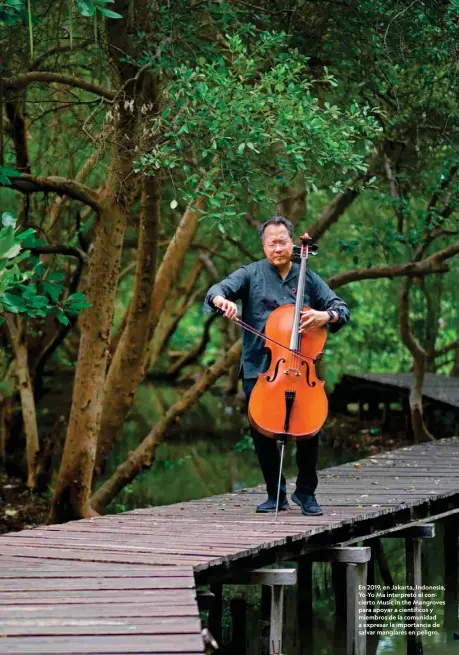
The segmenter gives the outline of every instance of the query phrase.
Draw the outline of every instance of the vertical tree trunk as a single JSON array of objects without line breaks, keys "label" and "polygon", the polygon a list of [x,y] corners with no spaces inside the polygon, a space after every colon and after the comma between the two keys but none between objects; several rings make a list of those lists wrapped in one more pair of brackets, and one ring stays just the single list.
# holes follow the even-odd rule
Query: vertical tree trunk
[{"label": "vertical tree trunk", "polygon": [[105,384],[105,399],[102,416],[97,454],[96,476],[102,472],[105,459],[111,448],[117,433],[126,415],[132,404],[135,393],[144,376],[143,359],[151,337],[150,321],[152,310],[152,289],[154,285],[156,269],[156,258],[160,211],[160,188],[158,178],[144,177],[143,183],[142,204],[139,232],[139,241],[135,282],[132,300],[126,326],[121,336],[109,370]]},{"label": "vertical tree trunk", "polygon": [[126,212],[120,207],[112,196],[103,202],[98,221],[93,252],[89,266],[87,299],[91,306],[82,313],[82,331],[74,384],[71,411],[61,465],[58,476],[50,516],[51,522],[60,522],[93,516],[89,501],[104,395],[104,384],[113,314],[117,277],[122,249],[126,219]]},{"label": "vertical tree trunk", "polygon": [[176,329],[181,319],[189,307],[193,304],[196,299],[196,294],[195,285],[204,265],[201,261],[197,260],[186,279],[175,292],[167,301],[153,335],[153,339],[150,348],[150,357],[147,368],[148,372],[152,370]]},{"label": "vertical tree trunk", "polygon": [[423,417],[422,392],[426,363],[426,350],[418,343],[410,329],[409,324],[409,295],[411,284],[410,278],[403,278],[401,288],[399,299],[399,329],[402,341],[408,349],[413,357],[413,366],[414,378],[409,398],[411,418],[412,425],[415,441],[424,441],[427,439],[434,440],[434,438],[425,425]]},{"label": "vertical tree trunk", "polygon": [[122,252],[128,208],[133,198],[133,175],[132,166],[140,104],[136,98],[137,84],[142,83],[144,78],[139,79],[138,71],[126,57],[121,57],[120,53],[135,53],[129,30],[138,28],[140,17],[146,11],[146,0],[139,0],[135,5],[128,0],[116,0],[113,8],[123,16],[123,20],[107,22],[107,35],[112,67],[118,74],[118,83],[124,88],[119,101],[113,109],[113,124],[111,160],[107,178],[100,200],[100,207],[88,272],[87,297],[92,306],[81,315],[81,337],[75,376],[71,411],[65,444],[50,515],[50,521],[59,522],[88,517],[94,514],[89,502],[104,400],[105,381],[119,265]]},{"label": "vertical tree trunk", "polygon": [[[128,317],[126,326],[120,339],[109,372],[107,380],[105,401],[107,408],[107,413],[104,417],[101,435],[101,445],[97,463],[100,470],[126,415],[133,405],[135,394],[140,383],[145,375],[145,369],[149,360],[150,340],[170,292],[177,278],[187,250],[197,230],[200,210],[204,205],[205,199],[201,196],[187,207],[167,250],[155,278],[155,284],[152,292],[151,283],[148,292],[151,296],[149,300],[139,297],[139,311],[144,315],[142,308],[151,307],[151,312],[148,321],[142,323],[137,320],[137,313],[131,310]],[[129,337],[134,332],[140,340],[133,356],[127,356],[134,345]],[[142,259],[139,253],[139,262]]]},{"label": "vertical tree trunk", "polygon": [[18,380],[24,431],[26,439],[27,484],[30,489],[34,489],[36,482],[36,462],[39,445],[38,430],[35,403],[33,389],[33,385],[30,376],[28,362],[28,355],[26,337],[27,332],[26,327],[26,319],[18,316],[16,324],[12,317],[8,317],[8,323],[16,364],[16,375]]}]

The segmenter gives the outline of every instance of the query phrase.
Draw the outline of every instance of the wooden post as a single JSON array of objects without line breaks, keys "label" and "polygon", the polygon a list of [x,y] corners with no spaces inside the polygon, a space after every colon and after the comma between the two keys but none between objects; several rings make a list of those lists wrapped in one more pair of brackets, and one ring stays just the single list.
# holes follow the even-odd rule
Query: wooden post
[{"label": "wooden post", "polygon": [[242,598],[233,598],[230,602],[230,611],[232,619],[232,639],[231,643],[233,652],[242,655],[246,655],[246,601]]},{"label": "wooden post", "polygon": [[343,637],[346,633],[347,607],[347,602],[346,593],[343,593],[346,588],[346,564],[342,563],[332,563],[332,581],[335,604],[335,615],[333,641],[333,652],[337,655],[346,655],[347,645],[346,641]]},{"label": "wooden post", "polygon": [[299,559],[297,571],[298,578],[296,598],[297,602],[297,626],[299,646],[299,655],[310,655],[313,650],[313,608],[312,575],[312,561],[306,556]]},{"label": "wooden post", "polygon": [[269,655],[270,649],[269,639],[270,635],[270,625],[271,607],[272,587],[267,585],[262,585],[261,590],[261,649],[262,655]]},{"label": "wooden post", "polygon": [[444,552],[444,581],[445,593],[444,598],[445,602],[444,627],[448,643],[454,641],[454,631],[457,630],[458,624],[457,618],[458,614],[458,581],[459,559],[458,528],[459,524],[457,515],[444,522],[443,548]]},{"label": "wooden post", "polygon": [[[422,538],[405,537],[406,566],[406,585],[416,589],[416,585],[422,585],[421,564],[421,550]],[[421,605],[414,605],[414,598],[407,596],[406,603],[407,614],[415,617],[414,621],[415,625],[413,629],[407,631],[407,655],[423,655],[422,639],[421,636],[416,634],[420,629],[422,621],[422,614],[420,611]]]},{"label": "wooden post", "polygon": [[[336,599],[336,606],[343,609],[346,601],[346,642],[345,649],[346,655],[366,655],[366,620],[363,614],[359,614],[359,601],[366,601],[366,595],[363,599],[359,594],[366,593],[359,586],[366,587],[367,573],[367,563],[371,557],[371,549],[367,547],[333,547],[317,553],[311,553],[310,557],[317,561],[329,561],[333,563],[346,565],[346,584],[339,587],[345,590],[346,598],[341,594]],[[361,606],[367,607],[366,604]]]},{"label": "wooden post", "polygon": [[348,564],[346,568],[347,612],[347,655],[366,655],[366,614],[359,614],[359,601],[362,591],[359,587],[365,587],[367,578],[367,562],[359,564]]},{"label": "wooden post", "polygon": [[209,631],[218,643],[221,644],[222,634],[222,584],[210,584],[210,590],[214,597],[212,605],[209,611],[208,621]]},{"label": "wooden post", "polygon": [[[295,585],[297,581],[297,571],[293,568],[288,569],[262,569],[244,570],[236,572],[231,576],[231,580],[225,580],[225,584],[237,584],[241,585],[256,584],[262,585],[262,652],[271,655],[281,653],[283,610],[283,586],[288,585]],[[245,600],[244,603],[244,628],[238,628],[241,634],[244,633],[244,644],[238,643],[235,647],[233,638],[233,650],[239,654],[245,652]],[[267,617],[269,629],[268,644],[266,644],[266,639],[263,628]],[[242,609],[239,614],[235,604],[236,621],[242,625]],[[233,636],[234,632],[234,618],[233,620]]]},{"label": "wooden post", "polygon": [[272,587],[270,626],[270,633],[269,640],[270,646],[269,655],[282,655],[282,638],[283,616],[283,610],[284,588],[282,585],[277,585]]},{"label": "wooden post", "polygon": [[[422,546],[422,539],[427,538],[433,538],[435,535],[435,524],[422,523],[417,525],[410,526],[385,534],[383,538],[405,538],[406,568],[406,586],[412,586],[415,590],[417,585],[422,586],[421,554]],[[407,615],[415,616],[415,627],[407,630],[407,655],[422,655],[423,651],[422,640],[421,636],[416,634],[422,624],[422,618],[421,605],[414,605],[414,598],[407,597],[406,604]],[[410,631],[415,634],[409,634]]]}]

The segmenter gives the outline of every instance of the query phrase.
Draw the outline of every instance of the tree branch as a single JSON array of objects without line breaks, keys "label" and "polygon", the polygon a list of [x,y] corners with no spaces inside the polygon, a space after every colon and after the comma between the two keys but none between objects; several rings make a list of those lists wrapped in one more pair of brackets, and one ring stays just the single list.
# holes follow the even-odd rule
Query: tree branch
[{"label": "tree branch", "polygon": [[78,258],[82,263],[86,263],[88,260],[88,255],[83,251],[75,247],[60,245],[54,246],[39,246],[35,247],[27,248],[26,249],[33,253],[40,254],[58,254],[67,255]]},{"label": "tree branch", "polygon": [[76,44],[71,45],[70,43],[63,45],[57,45],[52,47],[43,53],[34,60],[29,68],[33,71],[39,69],[44,60],[49,57],[55,55],[67,52],[73,52],[82,49],[91,44],[95,41],[92,38],[83,40]]},{"label": "tree branch", "polygon": [[459,241],[448,247],[434,253],[425,259],[418,262],[411,262],[404,264],[383,265],[366,268],[349,270],[334,275],[326,281],[331,288],[336,289],[352,282],[368,279],[374,279],[387,277],[414,276],[426,275],[436,272],[447,272],[448,268],[442,262],[453,257],[459,253]]},{"label": "tree branch", "polygon": [[3,78],[3,81],[6,87],[18,89],[22,89],[34,82],[57,83],[82,89],[100,96],[108,100],[113,100],[116,96],[117,92],[87,80],[70,75],[65,75],[48,71],[31,71],[15,77]]},{"label": "tree branch", "polygon": [[39,192],[54,192],[62,195],[65,194],[76,200],[78,200],[86,204],[96,211],[100,211],[99,195],[87,186],[59,176],[39,177],[27,174],[23,174],[20,178],[10,178],[11,184],[10,188],[17,190],[24,193]]}]

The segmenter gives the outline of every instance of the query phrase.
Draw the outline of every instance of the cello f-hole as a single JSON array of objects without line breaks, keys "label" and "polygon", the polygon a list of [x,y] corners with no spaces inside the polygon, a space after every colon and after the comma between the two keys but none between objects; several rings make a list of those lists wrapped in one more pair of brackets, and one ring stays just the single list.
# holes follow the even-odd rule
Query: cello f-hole
[{"label": "cello f-hole", "polygon": [[278,360],[276,364],[273,377],[271,379],[268,375],[265,379],[269,382],[273,382],[276,378],[278,374],[279,367],[281,363],[285,363],[287,361],[286,360],[282,358]]},{"label": "cello f-hole", "polygon": [[316,381],[311,382],[310,377],[310,372],[309,363],[303,360],[299,363],[301,363],[301,365],[306,366],[305,376],[307,385],[312,388],[316,386]]}]

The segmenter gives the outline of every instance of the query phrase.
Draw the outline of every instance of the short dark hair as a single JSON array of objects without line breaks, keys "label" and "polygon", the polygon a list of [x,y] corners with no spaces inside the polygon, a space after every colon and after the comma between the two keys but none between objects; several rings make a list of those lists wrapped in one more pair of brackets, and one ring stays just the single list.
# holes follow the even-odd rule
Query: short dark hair
[{"label": "short dark hair", "polygon": [[293,235],[293,225],[290,220],[281,216],[273,216],[262,224],[259,229],[259,233],[262,241],[264,237],[264,232],[267,226],[272,225],[284,225],[286,228],[291,239]]}]

